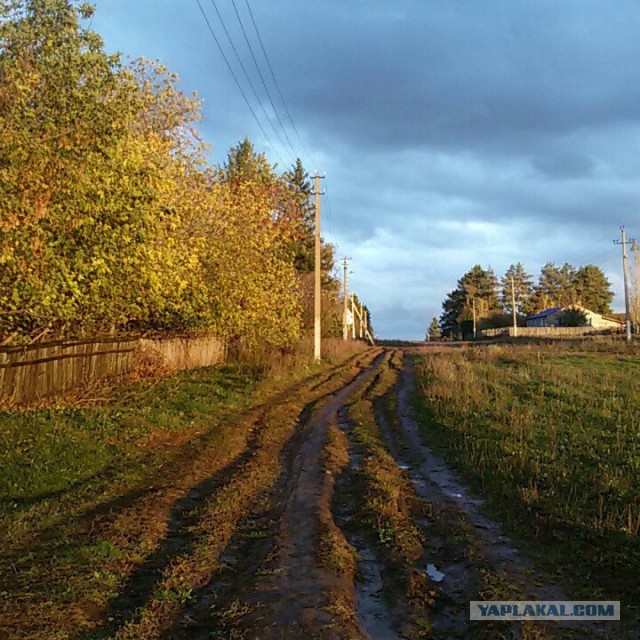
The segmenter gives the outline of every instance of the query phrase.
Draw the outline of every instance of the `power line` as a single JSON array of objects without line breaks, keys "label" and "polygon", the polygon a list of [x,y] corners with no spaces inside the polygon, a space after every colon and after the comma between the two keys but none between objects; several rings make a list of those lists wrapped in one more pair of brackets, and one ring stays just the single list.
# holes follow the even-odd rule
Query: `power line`
[{"label": "power line", "polygon": [[[203,16],[221,54],[236,84],[261,131],[281,162],[284,162],[265,130],[240,83],[202,6],[201,1],[197,0],[198,5]],[[248,0],[245,0],[250,17],[255,30],[265,59],[275,86],[290,123],[308,159],[313,166],[313,160],[293,120],[285,101],[271,64],[252,10]],[[253,49],[250,42],[235,0],[232,0],[234,10],[253,60],[270,103],[289,145],[289,148],[295,157],[297,155],[273,101]],[[254,95],[282,146],[287,148],[268,115],[257,93],[215,1],[211,0],[213,6],[228,40]],[[332,223],[333,213],[327,188],[325,192],[325,201],[327,205],[327,225],[330,235],[334,240],[334,244],[337,251],[339,247]]]},{"label": "power line", "polygon": [[268,143],[269,144],[280,161],[283,162],[282,158],[268,136],[249,101],[223,49],[203,8],[200,0],[196,0],[202,14],[221,55],[235,82],[242,96],[255,120]]},{"label": "power line", "polygon": [[289,146],[294,158],[297,156],[293,146],[274,103],[259,65],[252,46],[249,39],[241,17],[236,4],[235,0],[231,0],[234,10],[245,40],[264,89],[275,115]]},{"label": "power line", "polygon": [[263,112],[265,117],[275,134],[283,148],[286,149],[286,146],[283,141],[268,115],[264,106],[257,93],[240,55],[234,43],[230,33],[222,16],[219,10],[215,0],[210,0],[214,8],[236,58],[251,89],[257,101]]},{"label": "power line", "polygon": [[330,234],[334,240],[333,244],[335,245],[337,252],[339,249],[339,245],[337,241],[335,233],[333,232],[332,223],[333,213],[331,205],[331,201],[329,195],[329,189],[328,182],[325,178],[325,201],[327,205],[327,214],[326,216],[328,229]]},{"label": "power line", "polygon": [[293,120],[285,101],[281,90],[276,78],[273,68],[271,64],[252,10],[250,5],[249,0],[245,0],[249,13],[268,67],[283,106],[293,129],[301,145],[303,150],[312,166],[315,164]]}]

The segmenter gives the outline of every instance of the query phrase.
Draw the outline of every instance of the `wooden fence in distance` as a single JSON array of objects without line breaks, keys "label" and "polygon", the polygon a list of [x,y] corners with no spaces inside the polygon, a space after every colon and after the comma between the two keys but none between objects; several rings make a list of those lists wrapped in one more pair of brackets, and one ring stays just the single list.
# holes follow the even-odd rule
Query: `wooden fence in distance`
[{"label": "wooden fence in distance", "polygon": [[135,370],[140,356],[157,361],[161,365],[172,371],[221,364],[226,358],[225,341],[214,337],[193,338],[141,339],[131,338],[68,342],[59,342],[20,347],[0,348],[0,407],[27,404],[103,380],[120,377],[131,373]]},{"label": "wooden fence in distance", "polygon": [[[552,337],[575,336],[600,335],[608,335],[618,333],[624,330],[624,326],[620,330],[609,328],[598,328],[585,326],[583,327],[518,327],[518,337]],[[479,332],[481,336],[486,337],[509,336],[514,337],[514,327],[502,327],[504,328],[486,329]]]}]

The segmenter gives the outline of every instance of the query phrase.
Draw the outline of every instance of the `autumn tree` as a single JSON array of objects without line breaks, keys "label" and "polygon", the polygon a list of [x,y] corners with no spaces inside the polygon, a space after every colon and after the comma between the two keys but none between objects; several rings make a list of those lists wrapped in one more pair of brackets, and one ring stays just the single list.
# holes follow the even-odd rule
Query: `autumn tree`
[{"label": "autumn tree", "polygon": [[3,310],[0,333],[20,337],[48,331],[69,335],[108,330],[115,327],[189,325],[199,314],[197,297],[181,296],[192,280],[195,265],[189,251],[172,240],[172,233],[180,226],[183,210],[178,198],[183,180],[202,162],[202,147],[193,128],[199,117],[199,104],[177,90],[177,79],[161,66],[140,61],[125,67],[119,56],[106,54],[99,36],[81,25],[93,12],[92,6],[64,0],[25,0],[0,4],[0,129],[4,132],[0,154],[0,226],[0,304]]},{"label": "autumn tree", "polygon": [[179,91],[177,78],[161,65],[140,60],[125,65],[119,56],[106,54],[100,37],[84,26],[94,8],[73,0],[0,0],[0,231],[0,340],[26,341],[49,333],[63,337],[98,334],[108,331],[209,331],[253,344],[263,341],[280,346],[291,345],[301,333],[299,286],[292,247],[304,217],[300,209],[304,197],[245,140],[232,149],[223,167],[210,167],[196,128],[201,115],[198,100]]},{"label": "autumn tree", "polygon": [[244,340],[250,345],[262,341],[280,346],[291,344],[300,334],[300,312],[297,278],[290,251],[294,229],[286,210],[285,203],[289,195],[285,180],[275,172],[262,154],[256,152],[248,140],[244,140],[231,150],[217,182],[213,185],[211,206],[208,212],[199,253],[206,280],[212,284],[208,288],[207,304],[211,311],[211,329],[221,336]]}]

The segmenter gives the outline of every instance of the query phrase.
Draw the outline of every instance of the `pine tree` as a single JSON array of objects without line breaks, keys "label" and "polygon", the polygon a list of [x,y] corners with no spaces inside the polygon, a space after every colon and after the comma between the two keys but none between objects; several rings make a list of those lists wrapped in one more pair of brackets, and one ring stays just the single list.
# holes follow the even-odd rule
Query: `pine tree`
[{"label": "pine tree", "polygon": [[516,303],[516,311],[521,315],[530,315],[534,309],[533,299],[533,277],[525,271],[522,264],[519,262],[514,265],[512,264],[506,272],[501,282],[502,286],[501,294],[503,307],[506,312],[512,313],[512,292],[511,277],[513,280]]},{"label": "pine tree", "polygon": [[474,301],[475,301],[476,314],[477,318],[493,310],[499,309],[498,292],[498,280],[493,270],[490,268],[486,270],[479,265],[475,265],[472,269],[463,276],[459,282],[459,287],[466,297],[465,306],[466,315],[470,316]]},{"label": "pine tree", "polygon": [[304,168],[301,159],[297,158],[296,162],[290,170],[284,173],[284,177],[291,194],[296,215],[297,235],[292,247],[296,269],[302,273],[312,272],[314,268],[314,245],[315,241],[314,234],[315,228],[314,207],[311,201],[312,187],[308,174]]},{"label": "pine tree", "polygon": [[427,332],[427,336],[426,337],[428,341],[436,341],[440,339],[441,335],[440,327],[439,326],[438,320],[435,316],[432,320]]},{"label": "pine tree", "polygon": [[443,311],[440,317],[439,324],[443,335],[450,337],[455,337],[459,329],[460,315],[464,306],[464,294],[459,289],[455,289],[447,294],[442,304]]},{"label": "pine tree", "polygon": [[252,181],[272,183],[274,175],[271,167],[263,154],[257,153],[247,137],[229,150],[226,163],[223,168],[223,174],[224,180],[233,183],[250,180]]},{"label": "pine tree", "polygon": [[443,312],[440,319],[440,326],[444,334],[448,336],[455,336],[460,330],[463,322],[471,320],[473,306],[475,305],[477,320],[492,311],[499,309],[498,280],[491,268],[485,270],[480,265],[476,265],[460,279],[456,289],[448,294],[443,303]]},{"label": "pine tree", "polygon": [[565,262],[559,271],[560,277],[560,286],[561,290],[559,302],[559,306],[565,306],[579,302],[576,287],[576,279],[577,269],[572,265]]},{"label": "pine tree", "polygon": [[574,281],[575,285],[576,300],[578,304],[594,312],[604,314],[611,313],[611,305],[614,295],[611,289],[611,284],[600,267],[593,265],[586,265],[577,270]]},{"label": "pine tree", "polygon": [[552,262],[548,262],[541,269],[537,284],[534,288],[533,305],[535,311],[543,311],[552,307],[559,307],[562,294],[563,287],[562,283],[563,279],[558,266]]}]

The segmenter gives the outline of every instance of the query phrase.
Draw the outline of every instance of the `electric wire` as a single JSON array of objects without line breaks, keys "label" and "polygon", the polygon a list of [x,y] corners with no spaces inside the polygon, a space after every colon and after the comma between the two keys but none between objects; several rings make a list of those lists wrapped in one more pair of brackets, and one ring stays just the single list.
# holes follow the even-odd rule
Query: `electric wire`
[{"label": "electric wire", "polygon": [[283,149],[286,149],[286,146],[280,135],[269,117],[263,104],[259,97],[235,44],[222,15],[215,0],[210,0],[213,6],[231,47],[254,96],[260,107],[267,121],[273,130]]},{"label": "electric wire", "polygon": [[257,35],[262,51],[275,86],[292,128],[295,133],[310,164],[315,168],[315,163],[304,142],[294,122],[283,95],[278,82],[265,47],[249,1],[250,0],[245,0],[251,20]]},{"label": "electric wire", "polygon": [[[313,160],[293,120],[285,101],[271,64],[252,10],[248,0],[245,0],[256,33],[271,76],[291,126],[308,160],[313,164]],[[265,130],[240,83],[204,10],[199,0],[196,1],[204,17],[208,27],[224,60],[261,131],[282,163],[283,161]],[[287,141],[294,158],[298,156],[276,108],[259,65],[258,61],[241,18],[236,2],[232,0],[234,10],[253,60],[270,103]],[[211,0],[219,20],[246,79],[250,86],[253,93],[283,148],[287,148],[265,110],[230,34],[215,0]],[[328,187],[325,181],[325,195],[327,228],[337,252],[339,246],[332,224],[333,212]]]},{"label": "electric wire", "polygon": [[294,158],[298,156],[292,144],[286,129],[279,114],[278,110],[275,105],[270,92],[265,81],[263,74],[248,36],[241,16],[236,4],[235,0],[231,0],[235,14],[239,24],[246,43],[266,94],[274,113],[283,133]]},{"label": "electric wire", "polygon": [[240,92],[252,115],[265,138],[272,149],[281,162],[283,162],[282,158],[270,139],[251,104],[236,75],[226,55],[206,13],[201,3],[201,0],[196,0],[196,1],[203,16],[210,32],[226,65],[232,76]]},{"label": "electric wire", "polygon": [[336,236],[333,230],[332,223],[333,213],[331,205],[331,200],[329,194],[329,187],[327,183],[326,176],[325,179],[325,191],[324,196],[327,207],[327,215],[326,215],[328,231],[333,240],[332,244],[335,246],[336,252],[340,251],[339,250],[339,244]]}]

